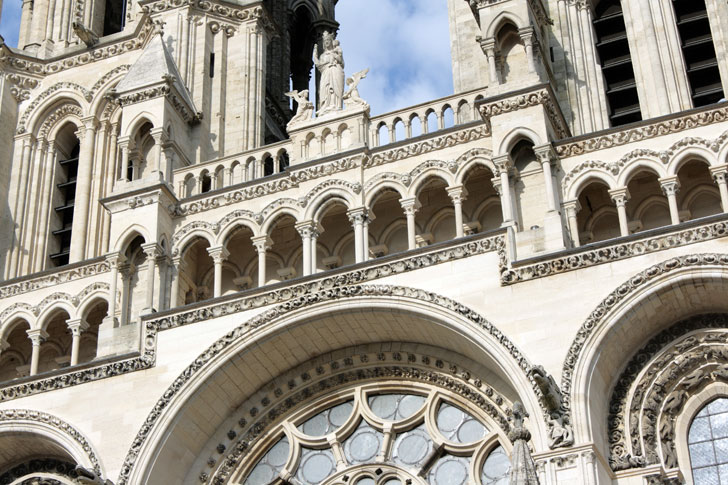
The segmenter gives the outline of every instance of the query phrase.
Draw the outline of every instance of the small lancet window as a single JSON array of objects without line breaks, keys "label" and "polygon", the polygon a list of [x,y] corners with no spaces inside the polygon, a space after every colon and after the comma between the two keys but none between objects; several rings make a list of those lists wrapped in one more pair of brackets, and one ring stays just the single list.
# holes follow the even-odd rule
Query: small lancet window
[{"label": "small lancet window", "polygon": [[610,120],[613,127],[642,120],[635,77],[621,4],[621,0],[602,0],[595,9],[594,26],[597,39],[596,47],[600,57],[606,86],[606,93],[610,111]]},{"label": "small lancet window", "polygon": [[693,107],[699,107],[718,102],[724,96],[715,48],[713,41],[705,0],[672,0],[675,13],[687,75],[690,85]]}]

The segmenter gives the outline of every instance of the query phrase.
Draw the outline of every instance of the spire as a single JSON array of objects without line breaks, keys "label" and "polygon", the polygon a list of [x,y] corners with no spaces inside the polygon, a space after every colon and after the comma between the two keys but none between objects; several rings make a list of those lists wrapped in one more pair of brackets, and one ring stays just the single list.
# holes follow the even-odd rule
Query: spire
[{"label": "spire", "polygon": [[512,464],[510,476],[509,485],[539,485],[535,464],[529,450],[527,441],[531,439],[531,434],[524,426],[524,419],[528,416],[522,404],[518,401],[514,403],[512,416],[513,426],[507,437],[513,442],[511,461]]}]

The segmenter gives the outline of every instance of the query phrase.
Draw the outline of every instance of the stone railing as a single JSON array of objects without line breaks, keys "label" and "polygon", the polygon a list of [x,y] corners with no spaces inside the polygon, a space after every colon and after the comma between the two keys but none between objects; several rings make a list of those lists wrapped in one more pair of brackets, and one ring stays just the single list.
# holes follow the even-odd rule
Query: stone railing
[{"label": "stone railing", "polygon": [[370,147],[382,146],[441,130],[453,126],[466,124],[479,119],[479,115],[475,105],[476,101],[484,98],[486,94],[486,89],[480,89],[451,96],[377,116],[370,119]]},{"label": "stone railing", "polygon": [[280,142],[256,149],[190,166],[180,168],[174,171],[174,182],[177,195],[180,199],[258,179],[283,172],[289,165],[289,158],[292,143],[288,140]]}]

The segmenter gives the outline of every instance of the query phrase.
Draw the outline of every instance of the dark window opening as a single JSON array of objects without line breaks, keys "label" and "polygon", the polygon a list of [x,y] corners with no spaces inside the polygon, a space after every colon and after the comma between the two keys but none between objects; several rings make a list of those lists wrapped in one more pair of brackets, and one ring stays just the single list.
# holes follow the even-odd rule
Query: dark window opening
[{"label": "dark window opening", "polygon": [[288,153],[284,151],[279,156],[279,161],[280,171],[282,172],[286,170],[287,170],[290,165],[290,159]]},{"label": "dark window opening", "polygon": [[613,127],[642,120],[635,77],[620,0],[604,0],[596,7],[594,24],[597,40],[596,46],[600,57],[606,86],[606,94],[610,112],[610,120]]},{"label": "dark window opening", "polygon": [[264,163],[264,176],[269,176],[274,174],[275,173],[274,160],[272,156],[269,156],[265,158]]},{"label": "dark window opening", "polygon": [[104,15],[104,19],[103,34],[104,36],[120,32],[123,30],[125,24],[126,10],[126,0],[106,0]]},{"label": "dark window opening", "polygon": [[201,185],[201,192],[204,193],[211,191],[212,183],[211,177],[208,175],[210,174],[206,174],[202,176]]},{"label": "dark window opening", "polygon": [[215,57],[215,54],[216,53],[212,52],[209,55],[209,77],[212,78],[214,77]]},{"label": "dark window opening", "polygon": [[56,185],[61,195],[61,204],[55,207],[54,210],[59,217],[61,222],[61,228],[51,232],[58,244],[58,252],[49,256],[55,266],[62,266],[69,263],[69,259],[71,243],[71,236],[73,220],[73,213],[75,205],[76,183],[78,168],[80,145],[76,143],[68,159],[58,161],[60,173],[59,181]]},{"label": "dark window opening", "polygon": [[694,107],[700,107],[720,101],[724,96],[717,59],[708,16],[704,0],[673,0],[673,4],[688,78]]}]

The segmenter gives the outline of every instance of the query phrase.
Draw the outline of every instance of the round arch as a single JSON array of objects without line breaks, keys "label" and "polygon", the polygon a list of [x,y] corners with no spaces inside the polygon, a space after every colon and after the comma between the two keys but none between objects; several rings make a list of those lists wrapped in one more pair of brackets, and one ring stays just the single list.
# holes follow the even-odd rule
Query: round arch
[{"label": "round arch", "polygon": [[146,228],[138,224],[132,224],[123,231],[121,235],[117,237],[116,241],[113,246],[114,251],[123,253],[131,242],[137,237],[142,237],[146,243],[151,241],[149,234]]},{"label": "round arch", "polygon": [[502,140],[499,146],[497,156],[508,155],[515,145],[520,141],[524,139],[531,142],[535,148],[544,144],[541,137],[534,131],[525,127],[517,127],[510,131]]},{"label": "round arch", "polygon": [[629,164],[619,175],[617,181],[618,187],[626,187],[634,176],[639,174],[641,172],[649,172],[655,175],[658,179],[666,176],[666,171],[664,166],[654,160],[646,159],[640,159]]},{"label": "round arch", "polygon": [[567,195],[564,200],[577,200],[583,190],[592,183],[602,183],[607,186],[608,190],[616,189],[617,185],[616,181],[609,173],[599,170],[593,169],[579,175],[566,189],[566,193]]},{"label": "round arch", "polygon": [[709,167],[711,167],[717,164],[715,153],[706,148],[697,146],[691,146],[682,150],[673,156],[670,161],[667,168],[667,176],[677,175],[681,168],[686,164],[693,161],[697,161],[702,162]]},{"label": "round arch", "polygon": [[[473,311],[449,299],[419,290],[401,287],[376,286],[335,287],[326,292],[301,297],[265,312],[244,323],[226,335],[199,356],[175,381],[151,412],[130,449],[118,484],[164,482],[168,461],[184,455],[194,457],[200,455],[201,448],[184,451],[175,447],[177,433],[185,433],[180,424],[192,419],[199,428],[198,435],[212,437],[220,427],[229,425],[223,416],[201,422],[188,414],[197,406],[217,397],[211,395],[218,386],[213,383],[226,381],[235,402],[226,403],[224,408],[233,410],[252,397],[264,404],[248,411],[250,416],[267,416],[276,397],[259,394],[271,391],[269,375],[248,375],[246,384],[241,387],[230,373],[252,365],[261,366],[280,376],[310,360],[313,354],[329,360],[337,349],[356,348],[385,341],[404,342],[442,348],[451,355],[458,354],[482,366],[473,378],[503,394],[509,401],[521,400],[533,418],[530,422],[536,448],[547,450],[546,426],[540,418],[542,409],[528,374],[530,365],[514,344],[489,322]],[[272,350],[291,340],[315,342],[315,348],[293,347],[285,363],[268,361],[276,355]],[[306,335],[322,334],[332,335],[329,339],[312,339]],[[176,468],[187,474],[189,467],[177,461]],[[355,323],[366,317],[366,326]]]}]

